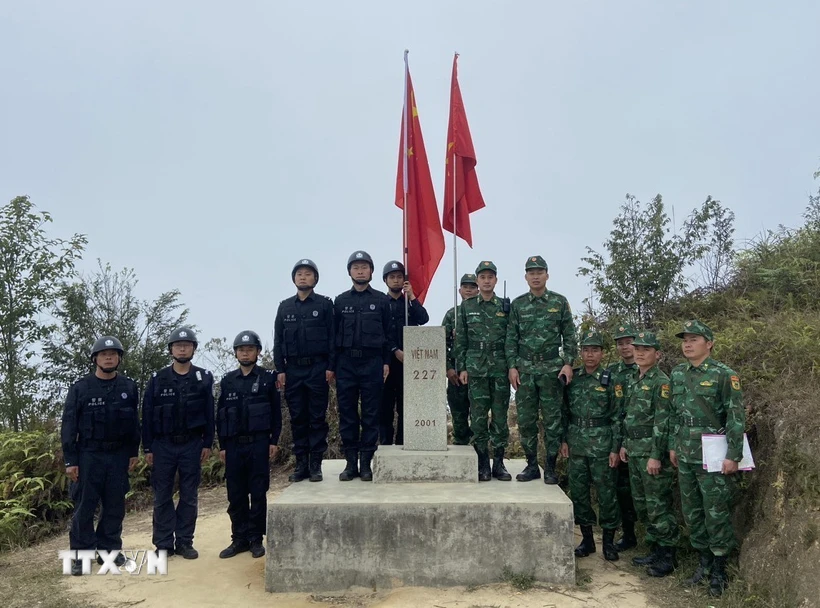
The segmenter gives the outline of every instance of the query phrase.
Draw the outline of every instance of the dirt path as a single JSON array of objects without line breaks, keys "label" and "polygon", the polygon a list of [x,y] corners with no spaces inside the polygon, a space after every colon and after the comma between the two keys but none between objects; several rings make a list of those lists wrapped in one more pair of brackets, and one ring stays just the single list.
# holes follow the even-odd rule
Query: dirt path
[{"label": "dirt path", "polygon": [[[476,588],[459,587],[446,589],[409,587],[374,592],[370,589],[355,589],[342,594],[269,594],[264,589],[264,559],[254,559],[247,553],[228,560],[219,559],[218,554],[230,541],[230,528],[224,487],[201,491],[195,544],[201,556],[196,560],[185,560],[177,556],[169,559],[167,576],[136,575],[71,577],[62,575],[56,552],[69,546],[66,534],[30,549],[7,554],[4,561],[8,571],[34,559],[43,576],[34,580],[44,595],[43,583],[48,582],[50,590],[41,601],[33,600],[38,591],[32,587],[30,600],[18,605],[67,606],[138,606],[142,608],[166,608],[170,606],[237,606],[263,604],[286,608],[318,607],[363,608],[389,607],[394,608],[548,608],[552,607],[631,608],[653,608],[658,605],[645,595],[642,581],[624,558],[616,564],[606,563],[599,553],[580,562],[579,585],[571,588],[538,585],[525,591],[519,591],[507,584],[488,585]],[[138,549],[151,547],[151,514],[149,510],[127,515],[124,525],[124,547]],[[14,593],[0,607],[16,606],[26,594],[25,583],[21,578],[19,585],[0,586],[0,597]],[[275,497],[288,483],[280,477],[271,487],[269,498]]]}]

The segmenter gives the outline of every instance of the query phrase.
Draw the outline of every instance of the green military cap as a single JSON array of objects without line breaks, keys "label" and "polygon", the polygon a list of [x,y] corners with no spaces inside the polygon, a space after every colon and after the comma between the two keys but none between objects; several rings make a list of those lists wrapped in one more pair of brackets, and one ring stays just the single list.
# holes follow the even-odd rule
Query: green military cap
[{"label": "green military cap", "polygon": [[597,346],[603,348],[603,340],[602,336],[599,332],[595,331],[589,331],[582,334],[581,346]]},{"label": "green military cap", "polygon": [[548,270],[548,266],[546,262],[542,256],[532,256],[527,259],[525,266],[525,270],[532,269],[541,269]]},{"label": "green military cap", "polygon": [[495,264],[491,261],[481,261],[475,271],[476,276],[482,271],[489,270],[493,272],[493,273],[497,275],[497,268]]},{"label": "green military cap", "polygon": [[616,340],[629,337],[635,338],[637,334],[633,326],[629,324],[622,324],[617,327],[614,335],[614,339]]},{"label": "green military cap", "polygon": [[660,349],[660,344],[658,339],[655,333],[647,331],[642,331],[638,333],[633,342],[633,346],[643,346],[652,347],[656,349]]},{"label": "green military cap", "polygon": [[477,285],[477,278],[475,274],[467,273],[462,276],[460,281],[460,285],[468,284],[472,284]]},{"label": "green military cap", "polygon": [[697,320],[693,319],[684,323],[682,331],[676,334],[676,337],[683,338],[685,334],[693,334],[703,336],[708,341],[714,341],[713,331],[705,324]]}]

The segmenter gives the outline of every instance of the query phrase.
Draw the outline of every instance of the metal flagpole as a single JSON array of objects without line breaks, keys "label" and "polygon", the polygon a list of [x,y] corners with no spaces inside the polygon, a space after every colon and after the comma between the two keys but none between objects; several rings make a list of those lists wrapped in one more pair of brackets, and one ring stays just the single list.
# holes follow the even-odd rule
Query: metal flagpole
[{"label": "metal flagpole", "polygon": [[[453,290],[454,300],[454,333],[453,340],[455,343],[455,336],[458,326],[458,317],[457,313],[459,280],[457,266],[457,235],[456,237],[457,228],[456,221],[457,215],[456,211],[457,207],[456,193],[457,195],[456,176],[456,148],[455,144],[456,136],[456,126],[454,123],[454,137],[451,161],[451,168],[453,179],[453,233],[454,273],[454,286]],[[452,85],[451,87],[451,121],[452,119]],[[456,51],[454,61],[456,61],[459,55]]]},{"label": "metal flagpole", "polygon": [[[405,270],[405,276],[407,276],[408,260],[407,225],[407,213],[409,184],[408,167],[408,155],[410,146],[408,138],[410,110],[408,106],[412,105],[412,101],[408,99],[409,91],[409,67],[408,58],[409,50],[405,49],[404,54],[405,71],[404,88],[403,131],[403,140],[404,144],[403,157],[403,262]],[[409,301],[405,292],[405,326],[409,325]]]}]

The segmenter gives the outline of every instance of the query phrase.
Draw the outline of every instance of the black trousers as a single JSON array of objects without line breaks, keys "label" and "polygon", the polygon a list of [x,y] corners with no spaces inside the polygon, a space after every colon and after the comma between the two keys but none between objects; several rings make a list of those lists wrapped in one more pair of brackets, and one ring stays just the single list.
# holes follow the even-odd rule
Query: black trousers
[{"label": "black trousers", "polygon": [[[393,357],[390,364],[390,372],[384,385],[381,403],[379,427],[380,445],[403,444],[403,373],[403,364]],[[397,411],[398,418],[394,433],[394,416]]]},{"label": "black trousers", "polygon": [[232,541],[261,541],[266,529],[267,506],[266,495],[270,485],[269,438],[264,436],[250,443],[241,444],[232,439],[228,440],[226,446],[226,482],[229,505],[227,511],[231,520]]},{"label": "black trousers", "polygon": [[[125,513],[125,496],[129,488],[128,475],[128,466],[129,458],[126,447],[111,451],[90,451],[80,449],[78,463],[79,477],[74,489],[75,509],[69,534],[70,550],[117,550],[122,548],[122,525]],[[94,517],[97,507],[102,504],[99,519],[95,530]]]},{"label": "black trousers", "polygon": [[311,365],[303,366],[288,364],[286,371],[285,396],[290,414],[293,443],[293,451],[295,455],[304,455],[309,453],[323,454],[327,449],[328,424],[326,418],[328,405],[329,387],[326,379],[327,361],[320,361]]},{"label": "black trousers", "polygon": [[379,436],[379,413],[384,383],[383,378],[383,360],[379,357],[354,358],[341,353],[337,360],[336,379],[340,434],[344,451],[376,452]]},{"label": "black trousers", "polygon": [[[201,477],[201,465],[202,437],[194,436],[190,441],[180,444],[173,443],[167,438],[159,438],[154,441],[152,447],[154,461],[152,477],[152,485],[154,492],[153,527],[153,544],[159,549],[171,549],[179,545],[192,544],[198,510],[198,489]],[[179,473],[179,499],[176,507],[173,501],[174,483],[177,472]]]}]

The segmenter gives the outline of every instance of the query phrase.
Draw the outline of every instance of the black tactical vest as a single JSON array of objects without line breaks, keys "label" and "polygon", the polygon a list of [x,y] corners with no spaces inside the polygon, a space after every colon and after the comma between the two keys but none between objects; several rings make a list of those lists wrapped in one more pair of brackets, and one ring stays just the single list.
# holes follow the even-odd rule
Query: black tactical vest
[{"label": "black tactical vest", "polygon": [[154,379],[152,431],[157,435],[181,434],[206,427],[206,410],[208,402],[208,391],[211,390],[210,373],[201,368],[193,366],[188,374],[181,376],[175,373],[170,365],[156,373]]},{"label": "black tactical vest", "polygon": [[251,381],[242,376],[240,371],[233,372],[227,376],[222,388],[223,393],[221,397],[225,407],[219,409],[217,423],[220,436],[228,438],[243,435],[267,432],[271,431],[271,391],[274,390],[275,377],[272,371],[257,367]]},{"label": "black tactical vest", "polygon": [[129,440],[134,437],[138,421],[138,405],[136,383],[118,374],[112,381],[99,381],[93,374],[80,381],[77,405],[79,412],[79,443],[96,442],[113,442]]}]

